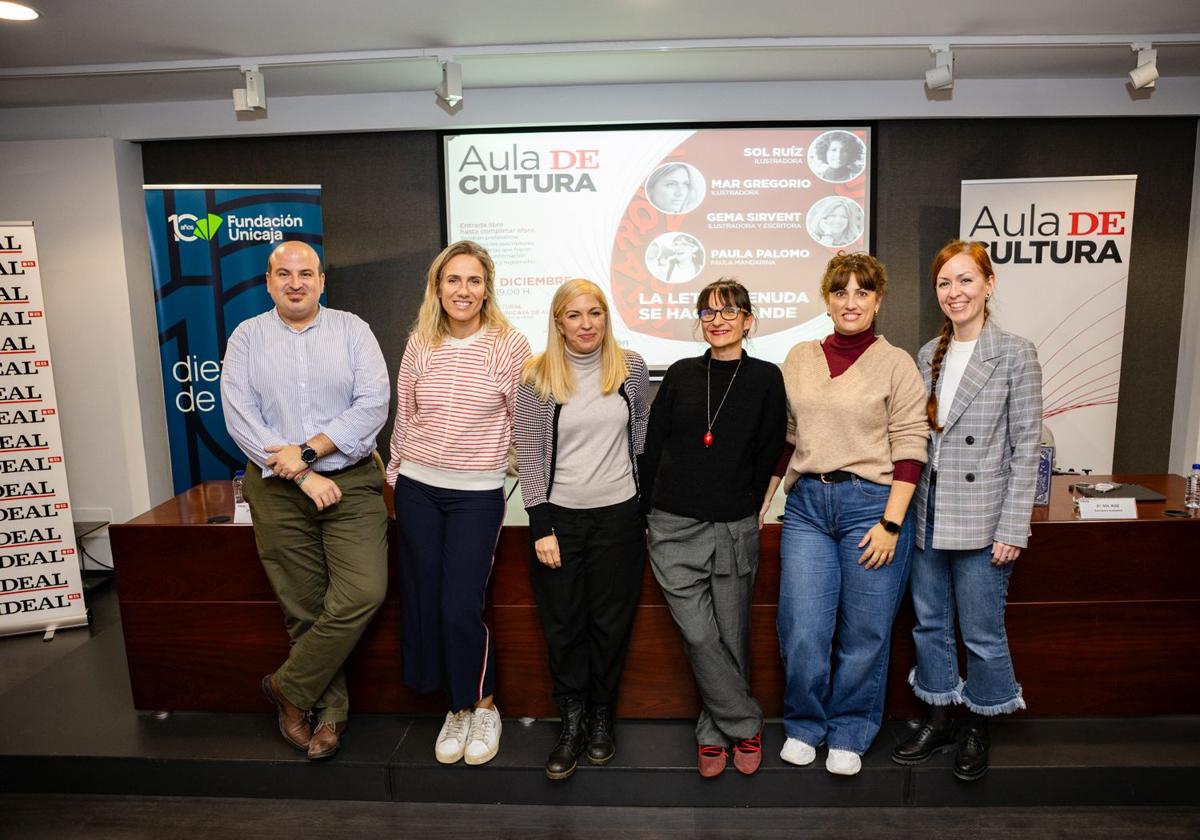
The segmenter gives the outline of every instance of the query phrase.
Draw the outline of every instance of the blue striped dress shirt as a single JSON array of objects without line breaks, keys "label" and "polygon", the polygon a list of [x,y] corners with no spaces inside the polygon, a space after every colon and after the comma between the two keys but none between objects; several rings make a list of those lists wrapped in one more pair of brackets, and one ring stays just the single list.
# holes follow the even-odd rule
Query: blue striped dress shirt
[{"label": "blue striped dress shirt", "polygon": [[263,468],[264,478],[274,474],[266,465],[266,445],[300,444],[323,432],[337,446],[337,451],[318,460],[313,468],[322,473],[351,465],[370,455],[376,445],[376,437],[388,417],[390,386],[386,366],[376,338],[364,321],[352,313],[321,307],[315,320],[298,332],[283,322],[275,309],[240,323],[227,342],[220,387],[228,433],[251,460]]}]

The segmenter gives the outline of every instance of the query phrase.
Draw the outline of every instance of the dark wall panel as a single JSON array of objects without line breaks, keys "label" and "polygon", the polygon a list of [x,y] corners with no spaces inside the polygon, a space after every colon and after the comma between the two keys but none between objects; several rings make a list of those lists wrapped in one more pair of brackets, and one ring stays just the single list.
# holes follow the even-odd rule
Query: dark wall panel
[{"label": "dark wall panel", "polygon": [[[1134,174],[1138,175],[1115,463],[1117,472],[1160,472],[1183,467],[1168,463],[1197,123],[1194,118],[1147,119],[1003,119],[890,121],[875,125],[875,251],[888,266],[891,284],[879,325],[892,342],[912,352],[936,332],[942,319],[926,277],[932,254],[957,233],[961,179]],[[329,303],[364,316],[378,336],[393,377],[423,290],[423,272],[442,243],[438,138],[433,131],[155,142],[142,145],[146,183],[321,183],[323,190]],[[386,447],[391,422],[380,437]]]},{"label": "dark wall panel", "polygon": [[[354,312],[368,322],[380,342],[393,382],[407,336],[423,294],[425,270],[442,245],[441,221],[443,214],[438,157],[438,138],[433,132],[310,135],[289,137],[150,142],[142,145],[145,183],[278,184],[320,184],[322,195],[328,305]],[[391,415],[378,440],[385,458],[392,425]]]},{"label": "dark wall panel", "polygon": [[[1117,472],[1180,472],[1185,465],[1168,464],[1180,328],[1197,125],[1195,118],[1148,119],[1019,119],[898,121],[879,123],[876,136],[875,250],[889,268],[890,298],[881,316],[881,328],[893,342],[913,352],[940,327],[941,314],[928,281],[929,264],[937,250],[958,232],[961,180],[997,178],[1082,176],[1137,174],[1137,179],[1114,467]],[[997,266],[998,282],[1003,283],[1003,266]],[[1019,334],[1019,324],[1005,327]]]}]

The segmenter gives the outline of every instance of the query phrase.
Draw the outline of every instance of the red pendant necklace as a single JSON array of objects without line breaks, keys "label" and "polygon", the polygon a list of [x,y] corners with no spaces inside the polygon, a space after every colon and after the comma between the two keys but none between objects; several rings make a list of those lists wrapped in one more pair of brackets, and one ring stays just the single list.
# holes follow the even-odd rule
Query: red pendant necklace
[{"label": "red pendant necklace", "polygon": [[742,357],[740,356],[736,367],[715,414],[711,412],[711,356],[710,354],[706,374],[706,408],[707,430],[703,437],[703,442],[706,448],[711,447],[715,440],[712,430],[713,425],[729,394],[740,368]]}]

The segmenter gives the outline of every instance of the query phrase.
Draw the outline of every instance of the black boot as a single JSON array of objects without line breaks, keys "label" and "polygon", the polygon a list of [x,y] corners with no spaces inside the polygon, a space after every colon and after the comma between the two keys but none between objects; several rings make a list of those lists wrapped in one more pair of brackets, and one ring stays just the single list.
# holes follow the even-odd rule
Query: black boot
[{"label": "black boot", "polygon": [[955,756],[954,767],[954,776],[965,781],[974,781],[986,774],[988,767],[988,755],[990,747],[987,719],[982,716],[972,714],[966,722],[964,739],[959,745]]},{"label": "black boot", "polygon": [[585,743],[584,720],[584,706],[581,700],[569,699],[560,704],[561,727],[558,741],[550,753],[545,765],[546,776],[552,780],[566,779],[574,773],[577,765],[576,757],[583,748]]},{"label": "black boot", "polygon": [[589,763],[596,765],[603,765],[609,762],[615,754],[615,743],[613,735],[613,723],[612,706],[604,704],[596,704],[590,712],[587,742],[587,754]]},{"label": "black boot", "polygon": [[944,706],[935,706],[930,708],[930,715],[918,725],[911,735],[893,749],[891,756],[895,763],[907,766],[923,764],[936,754],[954,747],[956,743],[956,728],[954,722],[948,715],[948,708]]}]

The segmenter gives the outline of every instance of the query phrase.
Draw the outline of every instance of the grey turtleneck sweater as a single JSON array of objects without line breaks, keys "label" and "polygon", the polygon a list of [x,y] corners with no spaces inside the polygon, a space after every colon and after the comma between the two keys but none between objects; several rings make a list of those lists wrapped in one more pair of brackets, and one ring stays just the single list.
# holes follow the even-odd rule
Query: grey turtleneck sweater
[{"label": "grey turtleneck sweater", "polygon": [[629,451],[629,409],[626,401],[617,390],[602,396],[600,386],[600,349],[586,355],[578,355],[567,349],[567,357],[575,378],[575,392],[563,406],[559,417],[554,478],[550,502],[561,507],[579,509],[603,507],[623,502],[633,497],[636,491]]}]

